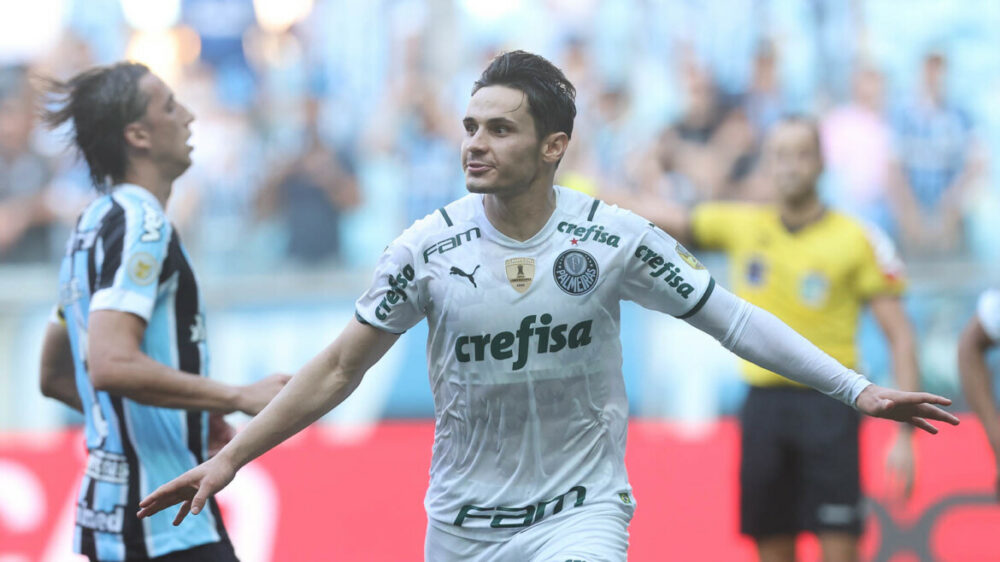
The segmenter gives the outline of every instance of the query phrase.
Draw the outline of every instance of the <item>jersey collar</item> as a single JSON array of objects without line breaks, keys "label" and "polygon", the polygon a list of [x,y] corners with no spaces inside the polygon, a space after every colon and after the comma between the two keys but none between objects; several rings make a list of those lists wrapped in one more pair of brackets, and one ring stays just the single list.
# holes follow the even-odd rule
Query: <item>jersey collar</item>
[{"label": "jersey collar", "polygon": [[518,241],[504,234],[495,228],[486,216],[483,195],[480,195],[476,203],[475,216],[476,221],[483,229],[487,236],[500,245],[516,248],[526,248],[538,245],[546,241],[560,219],[564,198],[562,194],[563,186],[553,185],[556,199],[556,206],[546,223],[534,236],[524,241]]},{"label": "jersey collar", "polygon": [[117,193],[122,193],[129,194],[151,205],[156,209],[163,212],[162,206],[157,198],[147,189],[135,184],[123,183],[114,187],[111,192],[112,194]]}]

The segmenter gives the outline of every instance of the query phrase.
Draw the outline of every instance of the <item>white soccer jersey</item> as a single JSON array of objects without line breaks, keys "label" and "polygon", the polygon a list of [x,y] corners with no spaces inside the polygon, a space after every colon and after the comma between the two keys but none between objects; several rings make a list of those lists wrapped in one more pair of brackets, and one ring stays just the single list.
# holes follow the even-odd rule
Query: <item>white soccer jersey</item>
[{"label": "white soccer jersey", "polygon": [[991,289],[983,292],[978,301],[977,308],[977,317],[985,332],[993,341],[1000,342],[1000,289]]},{"label": "white soccer jersey", "polygon": [[619,325],[621,299],[682,318],[697,312],[713,290],[714,282],[697,260],[667,234],[639,216],[556,185],[557,208],[542,230],[526,242],[515,241],[496,230],[485,216],[482,195],[471,194],[416,222],[386,249],[377,266],[372,287],[357,301],[358,320],[400,334],[427,316],[429,327],[427,347],[429,379],[435,403],[436,428],[426,507],[431,524],[446,525],[453,533],[482,533],[481,529],[519,529],[578,507],[603,502],[632,502],[624,462],[628,406],[624,387]]}]

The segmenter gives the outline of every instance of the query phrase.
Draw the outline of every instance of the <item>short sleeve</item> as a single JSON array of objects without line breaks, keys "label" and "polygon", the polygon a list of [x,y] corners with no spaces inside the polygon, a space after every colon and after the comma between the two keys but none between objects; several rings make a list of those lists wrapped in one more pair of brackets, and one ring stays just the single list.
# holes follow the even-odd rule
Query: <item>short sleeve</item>
[{"label": "short sleeve", "polygon": [[700,248],[715,250],[726,250],[731,246],[734,233],[738,232],[737,223],[745,214],[746,209],[745,205],[726,203],[707,203],[696,206],[693,210],[691,216],[691,229],[694,244]]},{"label": "short sleeve", "polygon": [[995,342],[1000,342],[1000,290],[996,289],[990,289],[981,294],[978,300],[976,314],[980,323],[988,337]]},{"label": "short sleeve", "polygon": [[666,313],[681,318],[686,318],[696,313],[703,305],[714,288],[714,281],[705,267],[677,241],[658,228],[646,225],[637,243],[626,257],[622,286],[624,299],[633,301],[646,308]]},{"label": "short sleeve", "polygon": [[106,222],[94,247],[97,276],[89,310],[115,310],[132,313],[148,321],[154,309],[161,274],[167,255],[173,230],[161,209],[146,201],[137,202],[125,197],[115,200],[123,210],[120,218]]},{"label": "short sleeve", "polygon": [[856,288],[861,297],[866,300],[880,295],[897,296],[902,294],[906,287],[905,269],[902,261],[892,240],[877,226],[870,224],[863,224],[866,244],[862,254],[862,260],[856,278]]},{"label": "short sleeve", "polygon": [[398,240],[387,247],[378,261],[370,288],[356,301],[356,317],[361,322],[391,333],[401,334],[416,325],[425,315],[416,275],[412,253],[402,241]]}]

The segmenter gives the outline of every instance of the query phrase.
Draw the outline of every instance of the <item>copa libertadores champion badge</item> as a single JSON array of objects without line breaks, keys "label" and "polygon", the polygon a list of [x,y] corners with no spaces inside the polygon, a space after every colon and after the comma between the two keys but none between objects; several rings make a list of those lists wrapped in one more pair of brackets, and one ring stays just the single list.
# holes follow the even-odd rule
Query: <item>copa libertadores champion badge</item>
[{"label": "copa libertadores champion badge", "polygon": [[534,277],[535,263],[534,258],[520,257],[505,260],[505,268],[506,274],[511,285],[516,291],[523,294],[527,291],[531,284]]},{"label": "copa libertadores champion badge", "polygon": [[553,266],[553,276],[558,286],[566,293],[572,295],[583,295],[590,291],[596,284],[599,274],[598,264],[590,254],[582,250],[573,249],[562,252],[556,259]]}]

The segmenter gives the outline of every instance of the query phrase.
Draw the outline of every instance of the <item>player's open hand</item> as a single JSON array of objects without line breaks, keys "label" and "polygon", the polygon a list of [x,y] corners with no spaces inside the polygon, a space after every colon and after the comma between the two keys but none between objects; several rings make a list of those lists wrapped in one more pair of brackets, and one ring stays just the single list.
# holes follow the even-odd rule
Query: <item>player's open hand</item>
[{"label": "player's open hand", "polygon": [[242,387],[241,390],[240,401],[237,409],[242,412],[249,415],[255,415],[261,411],[281,390],[288,382],[292,376],[285,374],[273,374],[256,382]]},{"label": "player's open hand", "polygon": [[235,470],[219,456],[214,458],[190,470],[160,487],[140,501],[137,516],[141,519],[155,514],[173,505],[182,504],[173,522],[175,526],[179,525],[189,512],[196,515],[202,510],[210,497],[218,492],[231,482],[235,475]]},{"label": "player's open hand", "polygon": [[863,390],[859,395],[856,401],[856,408],[863,413],[875,417],[879,417],[907,423],[935,435],[939,431],[927,420],[935,420],[955,425],[959,424],[958,418],[937,406],[947,406],[951,404],[951,399],[924,392],[910,392],[895,390],[872,384]]}]

